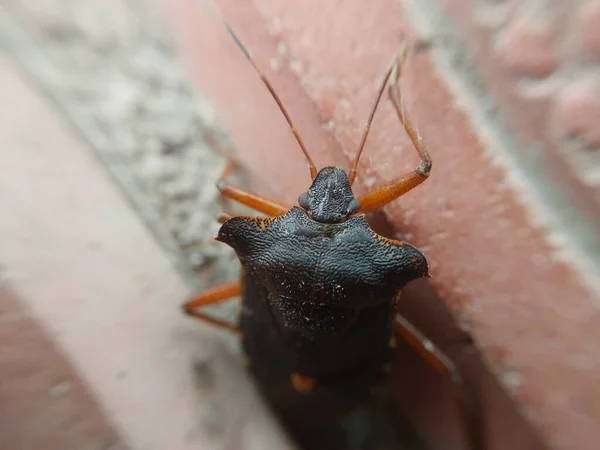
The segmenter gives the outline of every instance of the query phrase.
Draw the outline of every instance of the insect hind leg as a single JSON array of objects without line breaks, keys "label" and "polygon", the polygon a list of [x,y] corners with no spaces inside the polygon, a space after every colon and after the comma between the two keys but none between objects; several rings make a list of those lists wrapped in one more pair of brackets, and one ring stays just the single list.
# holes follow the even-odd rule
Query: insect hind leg
[{"label": "insect hind leg", "polygon": [[482,424],[480,419],[481,411],[477,399],[464,383],[455,364],[415,327],[408,320],[396,313],[394,325],[396,335],[412,347],[426,363],[439,373],[449,378],[452,384],[454,397],[469,444],[469,450],[485,450]]}]

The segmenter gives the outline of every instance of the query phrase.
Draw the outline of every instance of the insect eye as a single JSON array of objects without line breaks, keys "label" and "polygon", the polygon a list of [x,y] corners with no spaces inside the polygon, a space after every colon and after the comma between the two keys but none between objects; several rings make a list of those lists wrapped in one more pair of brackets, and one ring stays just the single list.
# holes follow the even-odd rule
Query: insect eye
[{"label": "insect eye", "polygon": [[353,214],[359,211],[361,206],[357,199],[352,199],[348,206],[347,213],[349,215]]},{"label": "insect eye", "polygon": [[304,193],[300,195],[298,199],[298,202],[301,207],[305,209],[308,209],[309,205],[309,201],[308,194],[306,193]]}]

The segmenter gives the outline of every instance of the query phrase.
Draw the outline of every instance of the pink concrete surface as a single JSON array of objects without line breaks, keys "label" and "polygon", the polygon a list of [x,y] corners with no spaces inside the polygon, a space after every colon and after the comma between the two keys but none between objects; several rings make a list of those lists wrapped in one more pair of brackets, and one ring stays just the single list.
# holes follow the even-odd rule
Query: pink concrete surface
[{"label": "pink concrete surface", "polygon": [[0,449],[26,449],[43,448],[55,450],[72,449],[92,450],[101,448],[122,449],[126,448],[82,380],[72,368],[65,356],[24,307],[26,302],[5,285],[0,284],[0,341],[0,351]]},{"label": "pink concrete surface", "polygon": [[[461,327],[469,331],[497,380],[549,447],[559,449],[594,449],[599,439],[600,371],[600,311],[597,293],[577,274],[577,269],[557,257],[544,232],[526,209],[521,187],[513,184],[510,169],[497,164],[493,155],[496,150],[470,118],[470,109],[451,93],[447,76],[436,64],[431,53],[415,56],[403,82],[407,95],[407,105],[435,161],[430,181],[384,209],[386,219],[409,241],[421,247],[430,260],[433,284],[458,318]],[[375,94],[376,87],[402,36],[414,36],[415,32],[398,1],[383,0],[374,4],[357,1],[288,3],[281,0],[221,0],[218,5],[275,86],[320,166],[330,164],[348,165]],[[309,184],[308,171],[300,153],[276,107],[249,64],[228,37],[206,3],[181,0],[164,3],[180,39],[183,64],[191,71],[201,90],[215,101],[239,148],[239,157],[255,172],[261,191],[291,203]],[[388,103],[384,102],[374,123],[357,181],[359,193],[413,168],[418,161]],[[486,411],[488,423],[497,424],[517,413],[494,410],[502,395],[500,389]],[[542,26],[538,34],[524,33],[530,44],[524,51],[536,52],[545,45]],[[521,69],[530,74],[544,74],[552,58],[539,53],[538,65]],[[505,61],[516,70],[525,58],[514,53]],[[506,448],[506,435],[496,435],[495,448]]]},{"label": "pink concrete surface", "polygon": [[2,212],[0,219],[0,341],[0,449],[70,449],[129,448],[141,450],[251,448],[257,449],[290,448],[255,394],[240,362],[215,331],[183,316],[179,306],[190,293],[170,262],[93,154],[41,93],[34,89],[12,61],[0,57],[0,201]]}]

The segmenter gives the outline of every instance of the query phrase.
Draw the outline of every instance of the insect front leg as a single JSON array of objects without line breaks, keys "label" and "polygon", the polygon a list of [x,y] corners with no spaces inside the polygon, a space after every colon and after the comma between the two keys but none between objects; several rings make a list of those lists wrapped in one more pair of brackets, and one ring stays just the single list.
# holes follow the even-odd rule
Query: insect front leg
[{"label": "insect front leg", "polygon": [[222,195],[227,198],[234,200],[244,205],[269,216],[277,216],[285,213],[291,208],[286,205],[246,190],[230,185],[225,181],[233,169],[235,164],[231,158],[224,169],[223,172],[217,182],[217,187]]},{"label": "insect front leg", "polygon": [[396,335],[411,346],[429,365],[439,373],[449,377],[452,384],[455,399],[469,444],[470,450],[485,450],[482,426],[480,418],[481,411],[472,392],[466,388],[455,364],[415,327],[400,314],[396,314],[394,326]]},{"label": "insect front leg", "polygon": [[410,47],[407,42],[402,50],[398,53],[392,70],[388,92],[390,98],[398,117],[411,141],[418,153],[421,159],[421,164],[411,172],[403,176],[397,178],[391,182],[372,191],[364,195],[359,201],[361,205],[361,212],[366,212],[375,210],[387,204],[403,195],[426,180],[429,176],[432,165],[432,160],[418,132],[412,123],[403,103],[399,83],[403,68],[407,60]]},{"label": "insect front leg", "polygon": [[238,327],[224,320],[219,319],[200,311],[199,308],[213,304],[217,304],[225,300],[241,295],[241,281],[235,281],[218,285],[200,292],[183,304],[183,309],[186,314],[221,328],[224,328],[234,332],[239,333]]}]

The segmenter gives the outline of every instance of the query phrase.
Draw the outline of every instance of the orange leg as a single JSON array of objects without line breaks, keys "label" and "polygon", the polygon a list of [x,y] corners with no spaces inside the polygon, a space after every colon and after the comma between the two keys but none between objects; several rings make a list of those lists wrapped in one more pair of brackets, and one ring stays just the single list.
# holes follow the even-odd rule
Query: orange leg
[{"label": "orange leg", "polygon": [[233,161],[230,159],[217,183],[217,187],[222,195],[238,202],[255,210],[270,216],[277,216],[285,213],[291,208],[283,204],[267,198],[231,185],[225,182],[226,179],[233,169],[234,165]]},{"label": "orange leg", "polygon": [[238,328],[234,325],[226,321],[218,319],[200,311],[198,309],[207,305],[216,304],[233,297],[241,295],[241,281],[236,281],[223,284],[209,288],[197,294],[189,300],[183,305],[183,309],[186,314],[192,316],[216,326],[230,330],[237,333],[239,332]]},{"label": "orange leg", "polygon": [[361,206],[361,212],[366,212],[375,210],[391,202],[425,181],[429,176],[432,165],[432,161],[430,156],[411,120],[404,106],[399,85],[399,81],[404,64],[406,63],[409,51],[409,46],[407,43],[404,48],[398,53],[392,73],[388,91],[390,99],[403,126],[411,141],[421,158],[421,164],[414,170],[408,174],[397,178],[391,182],[368,193],[359,199]]},{"label": "orange leg", "polygon": [[477,404],[474,404],[474,398],[466,388],[455,364],[439,350],[434,346],[435,345],[401,315],[397,314],[395,322],[395,329],[396,335],[406,342],[433,368],[439,373],[449,377],[452,383],[457,406],[461,417],[465,432],[468,438],[471,450],[480,450],[484,449],[482,426],[480,419],[480,412]]}]

